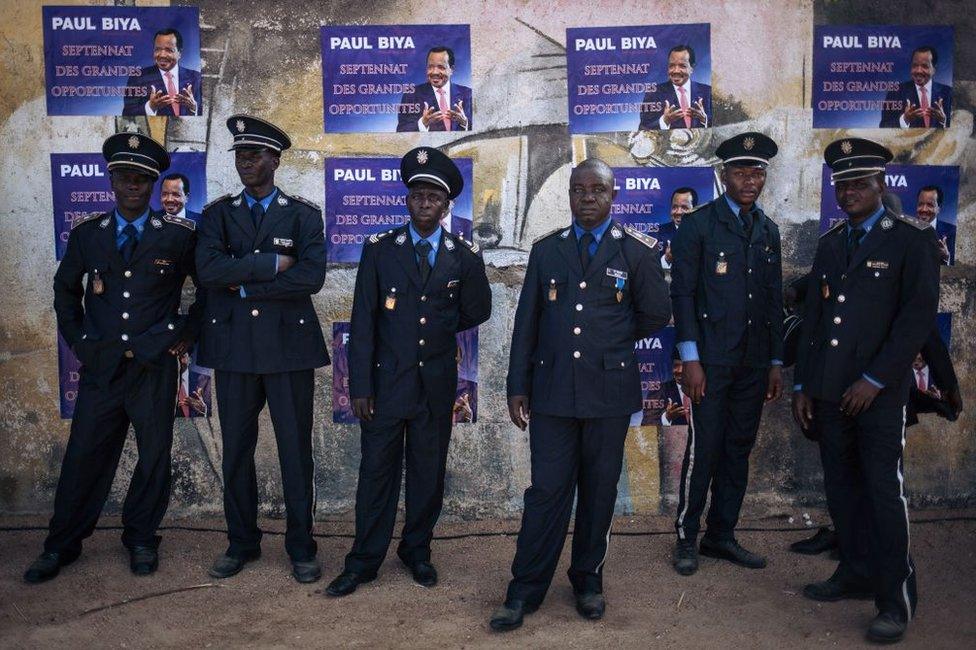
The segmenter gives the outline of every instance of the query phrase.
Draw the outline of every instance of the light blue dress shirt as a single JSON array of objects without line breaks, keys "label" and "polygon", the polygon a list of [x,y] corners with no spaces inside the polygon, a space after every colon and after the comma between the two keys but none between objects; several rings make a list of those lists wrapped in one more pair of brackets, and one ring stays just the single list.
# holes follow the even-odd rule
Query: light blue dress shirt
[{"label": "light blue dress shirt", "polygon": [[594,256],[603,237],[610,224],[611,218],[608,216],[603,222],[589,231],[582,228],[574,219],[573,226],[577,241],[578,243],[583,235],[588,232],[594,237],[594,241],[589,245],[589,254],[591,259]]},{"label": "light blue dress shirt", "polygon": [[[434,267],[441,237],[442,227],[438,225],[434,232],[426,237],[421,236],[414,228],[412,222],[408,224],[408,228],[415,251],[416,246],[420,241],[425,240],[431,245],[431,249],[428,254],[428,261],[432,270]],[[415,255],[419,263],[419,256]]]},{"label": "light blue dress shirt", "polygon": [[142,235],[149,217],[149,208],[147,207],[146,211],[136,219],[130,222],[125,219],[116,209],[114,213],[116,224],[116,246],[119,250],[127,239],[127,235],[123,234],[123,229],[130,223],[135,227],[137,232],[136,237],[137,242],[141,240]]}]

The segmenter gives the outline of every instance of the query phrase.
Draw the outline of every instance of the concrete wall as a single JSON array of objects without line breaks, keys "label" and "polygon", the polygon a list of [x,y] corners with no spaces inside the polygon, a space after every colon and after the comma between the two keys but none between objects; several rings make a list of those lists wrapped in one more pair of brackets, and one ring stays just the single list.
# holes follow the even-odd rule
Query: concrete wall
[{"label": "concrete wall", "polygon": [[[973,325],[976,204],[976,152],[972,111],[976,98],[976,45],[964,36],[976,31],[976,19],[963,3],[873,2],[747,1],[692,3],[658,0],[522,1],[426,0],[343,2],[200,0],[207,120],[134,122],[177,150],[208,150],[208,196],[239,191],[223,119],[236,110],[262,115],[289,131],[296,146],[283,157],[278,182],[287,191],[310,197],[323,196],[323,160],[329,156],[396,155],[424,141],[475,160],[475,238],[485,246],[495,312],[481,332],[481,404],[478,424],[456,426],[449,459],[446,514],[464,517],[516,516],[528,478],[528,438],[508,422],[503,398],[508,339],[528,248],[534,236],[569,222],[566,190],[571,160],[595,155],[621,166],[643,164],[630,152],[626,133],[570,138],[566,128],[565,30],[567,26],[711,22],[716,129],[653,137],[653,164],[709,164],[718,141],[747,128],[765,131],[780,143],[780,153],[771,166],[763,203],[782,228],[787,275],[802,272],[813,259],[819,208],[821,151],[840,131],[812,130],[809,105],[812,31],[814,23],[956,24],[955,107],[951,130],[927,133],[868,130],[848,133],[882,140],[897,152],[898,162],[959,165],[962,169],[956,267],[943,271],[942,310],[954,313],[953,352],[969,410],[954,425],[930,417],[911,430],[907,453],[908,490],[914,504],[958,506],[976,504],[976,447]],[[0,139],[3,149],[0,173],[0,513],[50,511],[69,426],[57,416],[57,366],[51,284],[54,261],[49,152],[97,151],[103,139],[124,122],[110,118],[48,118],[45,114],[40,6],[38,0],[23,0],[0,8]],[[323,135],[319,24],[428,22],[471,22],[478,132],[471,135]],[[747,507],[756,513],[777,514],[803,503],[822,501],[817,449],[797,434],[785,399],[767,409],[754,458]],[[359,456],[358,427],[331,424],[330,370],[318,371],[314,442],[319,516],[345,516],[352,509]],[[173,452],[175,477],[171,515],[220,514],[220,443],[217,419],[178,421]],[[674,482],[665,468],[684,443],[648,426],[629,435],[619,508],[631,512],[668,511]],[[264,514],[284,514],[271,423],[264,414],[258,454],[259,487]],[[355,269],[335,265],[315,302],[324,328],[349,315]],[[135,459],[135,448],[129,440],[107,510],[118,511]]]}]

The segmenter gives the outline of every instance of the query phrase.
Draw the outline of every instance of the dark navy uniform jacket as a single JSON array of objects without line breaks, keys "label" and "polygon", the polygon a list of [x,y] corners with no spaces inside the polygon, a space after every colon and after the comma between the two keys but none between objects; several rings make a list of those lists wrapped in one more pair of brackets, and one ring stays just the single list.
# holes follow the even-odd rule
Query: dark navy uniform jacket
[{"label": "dark navy uniform jacket", "polygon": [[78,356],[80,362],[99,384],[106,385],[126,352],[144,364],[153,365],[178,341],[194,342],[198,336],[205,302],[204,291],[199,289],[186,317],[179,314],[182,288],[187,275],[195,279],[194,252],[197,240],[194,223],[188,219],[151,212],[130,262],[126,264],[118,249],[114,211],[82,220],[71,230],[66,251],[54,277],[54,302],[59,331]]},{"label": "dark navy uniform jacket", "polygon": [[451,410],[455,400],[457,384],[457,333],[484,323],[491,314],[491,295],[483,261],[478,253],[478,247],[442,229],[435,262],[426,284],[422,283],[412,240],[408,231],[409,225],[372,236],[365,243],[357,274],[348,348],[350,398],[374,397],[377,415],[410,419],[426,403],[435,411]]},{"label": "dark navy uniform jacket", "polygon": [[699,359],[706,365],[769,367],[773,360],[783,360],[783,309],[780,235],[777,225],[756,206],[753,213],[759,215],[749,239],[724,195],[685,215],[672,243],[671,293],[677,342],[696,342]]},{"label": "dark navy uniform jacket", "polygon": [[[200,226],[196,260],[200,281],[208,290],[208,300],[198,356],[199,365],[225,371],[266,374],[308,369],[328,365],[329,359],[320,323],[310,298],[323,287],[326,271],[326,257],[321,210],[317,206],[300,198],[286,195],[280,189],[256,228],[243,194],[222,197],[205,208]],[[277,254],[297,257],[297,263],[286,271],[275,273]],[[242,285],[246,298],[240,295]]]},{"label": "dark navy uniform jacket", "polygon": [[507,381],[507,395],[528,395],[531,411],[548,415],[579,418],[626,416],[642,409],[642,396],[638,366],[634,350],[635,342],[668,324],[671,313],[656,240],[611,221],[585,274],[582,269],[576,236],[572,226],[555,231],[533,243],[516,313]]},{"label": "dark navy uniform jacket", "polygon": [[801,386],[804,393],[815,399],[839,402],[848,387],[865,374],[905,401],[912,381],[911,363],[934,328],[939,296],[939,259],[935,231],[916,219],[901,216],[887,210],[864,237],[851,263],[847,264],[847,222],[843,221],[823,235],[819,242],[804,301],[804,317],[794,383]]}]

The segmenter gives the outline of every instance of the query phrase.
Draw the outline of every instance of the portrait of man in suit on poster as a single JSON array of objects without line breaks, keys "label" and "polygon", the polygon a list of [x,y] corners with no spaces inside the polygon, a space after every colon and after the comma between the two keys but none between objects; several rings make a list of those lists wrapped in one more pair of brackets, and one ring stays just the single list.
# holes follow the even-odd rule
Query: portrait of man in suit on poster
[{"label": "portrait of man in suit on poster", "polygon": [[202,92],[200,72],[180,65],[183,52],[183,38],[178,30],[170,27],[157,31],[153,38],[153,65],[143,67],[139,75],[129,76],[122,115],[172,116],[181,117],[202,115]]},{"label": "portrait of man in suit on poster", "polygon": [[951,120],[952,88],[934,80],[939,59],[937,51],[933,46],[924,45],[917,48],[912,52],[910,72],[911,79],[899,83],[899,89],[888,92],[885,98],[885,106],[890,107],[883,110],[879,126],[883,128],[948,128]]},{"label": "portrait of man in suit on poster", "polygon": [[692,76],[696,63],[695,51],[691,46],[682,44],[671,48],[668,55],[668,78],[656,84],[656,89],[645,94],[642,103],[640,130],[663,130],[679,128],[705,128],[711,126],[712,105],[710,85],[693,81]]},{"label": "portrait of man in suit on poster", "polygon": [[451,48],[444,46],[435,46],[428,51],[426,63],[426,82],[415,87],[414,92],[402,94],[397,130],[399,132],[456,131],[471,131],[472,103],[472,89],[452,82],[451,78],[455,70],[455,54]]}]

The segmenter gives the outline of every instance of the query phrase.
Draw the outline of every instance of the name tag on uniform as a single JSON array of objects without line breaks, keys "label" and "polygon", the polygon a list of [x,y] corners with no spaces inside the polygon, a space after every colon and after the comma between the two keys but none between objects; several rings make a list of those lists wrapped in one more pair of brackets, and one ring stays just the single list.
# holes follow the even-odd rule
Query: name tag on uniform
[{"label": "name tag on uniform", "polygon": [[614,278],[626,280],[628,276],[627,272],[614,269],[610,268],[606,268],[606,274],[609,276]]},{"label": "name tag on uniform", "polygon": [[884,270],[889,268],[889,263],[885,261],[875,260],[868,260],[866,263],[867,268],[872,269],[882,269]]},{"label": "name tag on uniform", "polygon": [[460,282],[458,279],[452,279],[454,280],[450,280],[447,284],[447,288],[453,288],[459,286]]},{"label": "name tag on uniform", "polygon": [[281,238],[273,238],[273,245],[277,246],[288,247],[293,247],[293,240],[289,239]]},{"label": "name tag on uniform", "polygon": [[154,265],[159,266],[171,266],[174,262],[171,260],[158,258],[153,260]]}]

